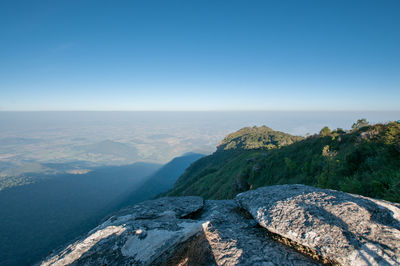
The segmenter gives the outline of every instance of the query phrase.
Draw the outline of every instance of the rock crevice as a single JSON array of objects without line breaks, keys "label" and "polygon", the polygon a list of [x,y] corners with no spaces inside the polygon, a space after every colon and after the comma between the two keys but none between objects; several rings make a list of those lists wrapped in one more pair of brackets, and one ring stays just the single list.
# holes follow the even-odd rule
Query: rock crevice
[{"label": "rock crevice", "polygon": [[331,190],[317,188],[301,185],[283,185],[266,187],[240,194],[235,198],[239,205],[249,211],[257,222],[272,233],[279,235],[295,243],[309,248],[326,260],[344,265],[394,265],[400,263],[400,224],[398,219],[400,212],[399,205],[391,203]]},{"label": "rock crevice", "polygon": [[239,194],[234,200],[204,200],[196,196],[163,198],[137,204],[121,210],[84,236],[56,254],[42,261],[41,265],[311,265],[320,264],[365,265],[400,265],[400,212],[399,205],[387,202],[330,190],[326,190],[300,185],[281,185],[261,188]]}]

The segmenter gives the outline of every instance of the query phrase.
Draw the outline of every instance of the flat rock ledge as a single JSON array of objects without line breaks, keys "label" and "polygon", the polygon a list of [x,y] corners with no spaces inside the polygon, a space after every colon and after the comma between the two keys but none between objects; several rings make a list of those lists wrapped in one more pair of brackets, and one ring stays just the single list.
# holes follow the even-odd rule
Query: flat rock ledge
[{"label": "flat rock ledge", "polygon": [[190,197],[177,197],[163,198],[151,201],[146,201],[124,209],[119,212],[91,231],[85,236],[74,243],[68,246],[56,255],[48,258],[41,263],[41,265],[150,265],[165,254],[170,253],[177,246],[202,231],[202,222],[188,219],[180,219],[189,214],[194,213],[204,207],[204,200],[200,197],[188,196]]},{"label": "flat rock ledge", "polygon": [[236,202],[243,208],[247,210],[258,223],[269,231],[286,239],[290,242],[314,251],[328,262],[333,264],[350,265],[400,265],[400,209],[398,204],[388,202],[326,189],[320,189],[303,185],[281,185],[260,188],[237,195]]},{"label": "flat rock ledge", "polygon": [[284,185],[267,187],[239,194],[235,200],[207,201],[195,196],[162,198],[133,205],[118,212],[75,242],[43,260],[40,265],[261,265],[314,265],[324,263],[348,265],[399,265],[400,236],[399,227],[399,205],[330,190],[325,190],[299,185]]}]

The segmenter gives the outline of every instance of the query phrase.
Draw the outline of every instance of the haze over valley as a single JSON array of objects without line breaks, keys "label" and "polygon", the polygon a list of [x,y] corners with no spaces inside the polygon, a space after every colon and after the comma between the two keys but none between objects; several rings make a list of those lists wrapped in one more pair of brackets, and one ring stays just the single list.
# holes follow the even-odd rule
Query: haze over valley
[{"label": "haze over valley", "polygon": [[400,265],[400,0],[350,0],[323,1],[307,0],[234,0],[202,1],[164,0],[138,1],[0,0],[0,266],[133,265],[203,265],[207,266],[256,265]]},{"label": "haze over valley", "polygon": [[[382,122],[396,119],[398,112],[1,112],[0,117],[0,177],[7,177],[24,176],[29,179],[29,173],[55,174],[60,173],[83,174],[95,167],[109,165],[125,165],[140,161],[163,164],[187,152],[194,152],[208,154],[214,151],[216,146],[225,135],[242,127],[257,125],[267,125],[275,129],[297,135],[315,134],[324,126],[332,128],[349,128],[354,121],[361,117],[365,117],[372,122]],[[7,186],[3,178],[1,187]]]},{"label": "haze over valley", "polygon": [[172,188],[174,183],[189,165],[198,159],[215,151],[216,147],[227,134],[245,126],[270,125],[275,129],[301,136],[317,135],[322,127],[328,125],[332,128],[350,128],[353,122],[360,116],[367,117],[369,121],[384,122],[400,116],[400,112],[185,112],[2,112],[0,118],[1,122],[0,155],[1,168],[0,215],[1,232],[0,243],[0,261],[6,265],[17,265],[34,263],[52,250],[86,232],[115,210],[156,196]]}]

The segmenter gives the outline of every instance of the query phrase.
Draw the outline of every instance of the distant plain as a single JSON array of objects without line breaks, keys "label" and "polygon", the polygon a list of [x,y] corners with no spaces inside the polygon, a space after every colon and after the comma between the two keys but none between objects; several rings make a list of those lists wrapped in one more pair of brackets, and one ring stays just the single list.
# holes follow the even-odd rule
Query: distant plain
[{"label": "distant plain", "polygon": [[316,134],[323,126],[348,129],[358,118],[365,118],[372,123],[396,120],[400,117],[400,112],[265,112],[0,112],[0,265],[22,265],[34,263],[60,245],[71,240],[90,229],[108,214],[114,211],[125,201],[126,197],[146,199],[151,190],[143,190],[140,195],[134,191],[155,172],[157,179],[162,181],[166,172],[175,174],[164,178],[175,179],[183,172],[182,163],[178,169],[170,166],[163,171],[156,173],[164,164],[179,156],[193,152],[205,155],[212,153],[224,136],[243,127],[266,125],[274,129],[297,135]]}]

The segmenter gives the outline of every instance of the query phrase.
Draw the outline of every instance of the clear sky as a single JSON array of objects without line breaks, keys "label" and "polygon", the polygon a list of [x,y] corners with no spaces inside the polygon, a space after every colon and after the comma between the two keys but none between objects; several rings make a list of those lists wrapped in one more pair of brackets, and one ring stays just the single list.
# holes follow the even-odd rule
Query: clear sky
[{"label": "clear sky", "polygon": [[2,0],[0,4],[0,110],[400,110],[400,0],[357,1],[343,0],[296,0],[292,1],[214,0],[111,1],[89,0],[78,1]]}]

